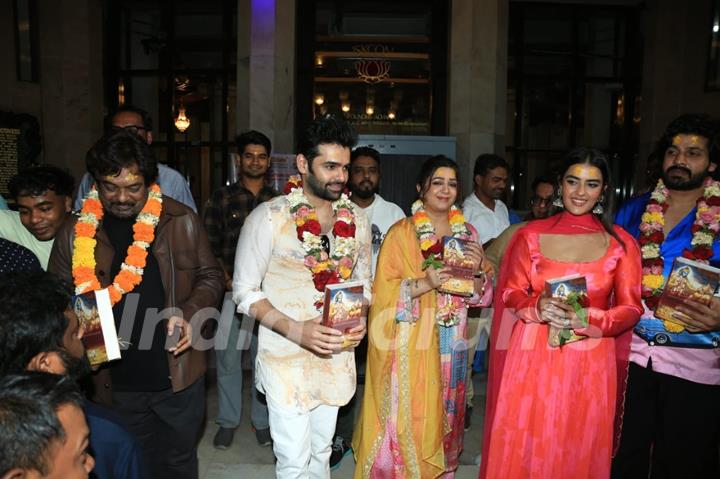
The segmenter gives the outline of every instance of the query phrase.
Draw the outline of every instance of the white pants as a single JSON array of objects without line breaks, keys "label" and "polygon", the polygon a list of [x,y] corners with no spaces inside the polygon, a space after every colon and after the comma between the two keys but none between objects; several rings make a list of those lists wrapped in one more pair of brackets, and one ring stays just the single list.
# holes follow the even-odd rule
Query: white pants
[{"label": "white pants", "polygon": [[273,448],[276,459],[276,478],[281,479],[330,479],[329,460],[339,407],[333,406],[321,405],[308,412],[300,412],[279,405],[267,396],[270,430],[273,441]]}]

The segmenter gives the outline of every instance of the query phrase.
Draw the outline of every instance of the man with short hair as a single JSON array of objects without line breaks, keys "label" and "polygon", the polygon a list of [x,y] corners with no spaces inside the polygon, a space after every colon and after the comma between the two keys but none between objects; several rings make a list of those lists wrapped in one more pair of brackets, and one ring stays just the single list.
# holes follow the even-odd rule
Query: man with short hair
[{"label": "man with short hair", "polygon": [[[162,194],[157,183],[157,164],[152,149],[136,134],[122,129],[111,132],[96,143],[87,154],[87,166],[97,186],[88,193],[79,217],[66,222],[55,241],[48,269],[74,284],[79,293],[108,287],[119,334],[129,342],[120,360],[111,362],[94,376],[97,398],[111,405],[121,415],[140,442],[154,478],[173,477],[194,479],[198,477],[197,440],[204,417],[206,352],[190,346],[201,339],[201,327],[219,302],[224,283],[222,270],[213,255],[200,220],[191,209]],[[78,273],[77,265],[94,266],[89,272]]]},{"label": "man with short hair", "polygon": [[233,294],[240,312],[251,316],[261,323],[256,368],[256,386],[266,394],[278,479],[302,477],[330,478],[329,459],[339,405],[345,405],[355,393],[356,377],[353,350],[365,335],[365,322],[343,333],[333,328],[321,325],[323,293],[326,285],[352,279],[362,281],[369,296],[371,266],[370,231],[366,215],[343,194],[350,163],[350,149],[356,142],[355,134],[346,122],[333,118],[322,118],[311,123],[300,139],[296,161],[302,183],[289,183],[285,195],[258,205],[245,221],[237,247],[233,281]]},{"label": "man with short hair", "polygon": [[500,199],[505,192],[509,179],[509,166],[503,158],[493,154],[482,154],[477,157],[474,168],[474,192],[465,199],[462,208],[466,221],[474,226],[478,233],[479,239],[486,249],[490,242],[510,225],[508,209],[504,202]]},{"label": "man with short hair", "polygon": [[709,306],[687,298],[673,316],[679,324],[663,321],[654,317],[658,301],[676,258],[683,257],[720,267],[720,245],[717,208],[720,204],[720,183],[712,179],[720,161],[717,121],[704,115],[682,115],[669,124],[656,147],[657,158],[662,158],[662,174],[653,191],[634,198],[622,205],[615,218],[617,223],[638,239],[641,245],[643,269],[642,296],[646,308],[632,335],[629,357],[630,363],[623,411],[617,412],[622,419],[621,443],[612,465],[612,478],[720,478],[720,456],[717,449],[720,432],[720,369],[717,345],[720,334],[720,298],[712,297]]},{"label": "man with short hair", "polygon": [[549,215],[552,210],[552,204],[555,193],[555,182],[548,177],[540,176],[533,181],[531,187],[533,194],[530,200],[531,207],[529,213],[525,216],[524,221],[528,221],[545,218]]},{"label": "man with short hair", "polygon": [[389,228],[396,222],[406,217],[403,211],[397,204],[385,200],[379,194],[380,176],[380,155],[378,151],[369,147],[359,147],[352,151],[348,186],[351,192],[350,199],[356,204],[361,207],[367,216],[372,230],[372,251],[373,255],[372,272],[374,276],[378,253],[382,242]]},{"label": "man with short hair", "polygon": [[[486,250],[493,242],[510,224],[508,208],[501,199],[509,182],[509,167],[503,158],[493,154],[482,154],[477,157],[474,166],[474,192],[464,200],[462,208],[466,221],[474,226],[477,231],[479,241]],[[492,313],[492,308],[474,308],[469,311],[467,332],[469,340],[468,360],[469,366],[466,381],[467,392],[466,397],[465,430],[469,429],[471,425],[473,408],[474,389],[472,379],[472,366],[474,355],[482,329],[488,327]]]},{"label": "man with short hair", "polygon": [[0,210],[0,237],[24,246],[36,255],[42,267],[46,269],[55,236],[70,216],[74,183],[74,179],[66,170],[50,165],[44,165],[26,168],[11,178],[8,184],[8,188],[17,205],[18,211]]},{"label": "man with short hair", "polygon": [[[380,152],[370,147],[358,147],[352,151],[348,184],[351,194],[350,199],[361,208],[367,216],[371,228],[372,240],[372,276],[374,277],[377,259],[381,245],[387,232],[393,224],[401,219],[405,218],[405,214],[399,206],[382,198],[378,193],[381,178],[380,161]],[[343,458],[352,451],[348,442],[352,438],[358,400],[355,394],[348,404],[340,408],[338,415],[335,437],[333,441],[330,463],[331,470],[338,468]],[[363,375],[367,351],[367,342],[363,341],[355,351],[356,366],[359,375]]]},{"label": "man with short hair", "polygon": [[0,479],[15,479],[41,477],[52,479],[86,479],[94,467],[94,459],[88,451],[89,439],[89,430],[82,409],[83,397],[71,379],[50,374],[34,373],[26,373],[0,378]]},{"label": "man with short hair", "polygon": [[[257,205],[280,194],[264,182],[270,165],[271,142],[267,136],[252,129],[236,137],[238,155],[237,166],[240,173],[239,181],[216,191],[212,196],[204,214],[204,221],[212,250],[225,272],[226,290],[231,292],[235,252],[241,229],[246,218]],[[229,294],[223,302],[218,331],[215,338],[215,351],[217,371],[218,403],[217,423],[220,427],[213,440],[214,446],[219,449],[229,448],[241,419],[243,375],[242,366],[242,352],[246,347],[249,332],[251,361],[254,366],[257,349],[257,328],[253,327],[253,332],[241,328],[243,316],[235,314],[236,305]],[[252,392],[251,422],[256,432],[256,439],[261,446],[271,445],[267,408],[253,386]],[[257,324],[248,317],[248,326]]]},{"label": "man with short hair", "polygon": [[[122,105],[111,115],[106,120],[106,131],[115,131],[123,129],[136,134],[150,146],[153,140],[152,131],[152,119],[147,111],[130,105]],[[158,163],[158,182],[164,194],[189,207],[197,213],[197,209],[192,194],[185,178],[177,171],[161,163]],[[82,202],[93,183],[92,177],[87,171],[83,176],[78,191],[74,206],[77,211],[82,207]]]},{"label": "man with short hair", "polygon": [[[82,341],[84,330],[71,306],[70,288],[59,280],[54,274],[41,271],[34,273],[14,273],[0,278],[0,341],[4,348],[0,349],[0,376],[28,371],[35,371],[67,376],[77,383],[91,373]],[[145,470],[142,460],[142,454],[134,438],[113,414],[101,407],[90,402],[84,402],[83,407],[91,433],[90,449],[95,459],[95,476],[99,478],[138,479],[150,477]]]}]

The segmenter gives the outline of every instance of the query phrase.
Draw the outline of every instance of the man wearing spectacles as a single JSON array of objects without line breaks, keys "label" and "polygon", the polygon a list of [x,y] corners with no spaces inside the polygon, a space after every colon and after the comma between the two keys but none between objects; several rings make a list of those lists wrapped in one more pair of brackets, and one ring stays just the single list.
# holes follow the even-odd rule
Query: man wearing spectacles
[{"label": "man wearing spectacles", "polygon": [[531,187],[533,194],[530,201],[531,209],[524,219],[524,221],[530,221],[536,219],[541,219],[549,216],[555,191],[554,185],[551,179],[546,177],[538,177],[533,182]]},{"label": "man wearing spectacles", "polygon": [[[107,119],[106,132],[125,130],[137,135],[149,145],[153,142],[152,130],[152,119],[146,111],[129,105],[122,105]],[[187,182],[179,172],[158,162],[158,182],[164,194],[184,204],[197,212],[196,206]],[[87,194],[93,184],[93,178],[87,171],[82,178],[74,204],[75,211],[82,207],[82,200]]]}]

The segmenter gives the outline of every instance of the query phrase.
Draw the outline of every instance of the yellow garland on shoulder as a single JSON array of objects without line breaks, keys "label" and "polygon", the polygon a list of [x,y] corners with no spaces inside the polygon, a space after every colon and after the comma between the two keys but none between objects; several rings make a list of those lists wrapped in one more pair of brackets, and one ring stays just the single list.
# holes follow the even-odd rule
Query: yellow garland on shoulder
[{"label": "yellow garland on shoulder", "polygon": [[[147,250],[154,239],[154,232],[159,220],[162,209],[162,195],[160,187],[156,184],[152,184],[149,189],[148,198],[133,227],[133,242],[128,248],[127,255],[121,266],[120,270],[109,289],[110,300],[113,305],[120,301],[122,295],[131,291],[142,281],[142,277],[146,264]],[[104,213],[97,190],[94,185],[84,200],[80,215],[75,227],[75,237],[73,243],[72,270],[75,287],[75,294],[81,294],[103,288],[96,275],[95,249],[97,242],[95,237]]]}]

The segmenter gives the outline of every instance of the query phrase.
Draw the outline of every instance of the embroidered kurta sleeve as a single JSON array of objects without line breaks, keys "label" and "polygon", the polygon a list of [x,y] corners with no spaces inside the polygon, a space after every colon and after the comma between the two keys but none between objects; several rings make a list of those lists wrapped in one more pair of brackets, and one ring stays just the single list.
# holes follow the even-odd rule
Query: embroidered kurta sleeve
[{"label": "embroidered kurta sleeve", "polygon": [[503,260],[512,262],[503,268],[504,280],[498,292],[507,308],[511,308],[520,319],[526,322],[540,322],[537,307],[538,300],[541,292],[532,290],[530,273],[532,266],[530,252],[526,236],[524,234],[513,241]]},{"label": "embroidered kurta sleeve", "polygon": [[269,209],[266,204],[261,204],[248,216],[242,228],[236,250],[233,279],[233,299],[238,306],[237,311],[249,316],[251,305],[267,297],[261,288],[271,258],[273,245],[273,228]]},{"label": "embroidered kurta sleeve", "polygon": [[614,306],[606,310],[592,307],[588,309],[588,317],[589,327],[574,331],[579,334],[596,337],[599,329],[601,336],[616,336],[633,327],[639,319],[643,311],[641,304],[641,286],[642,274],[639,248],[633,238],[626,234],[622,234],[621,237],[625,243],[626,250],[620,254],[614,273]]}]

